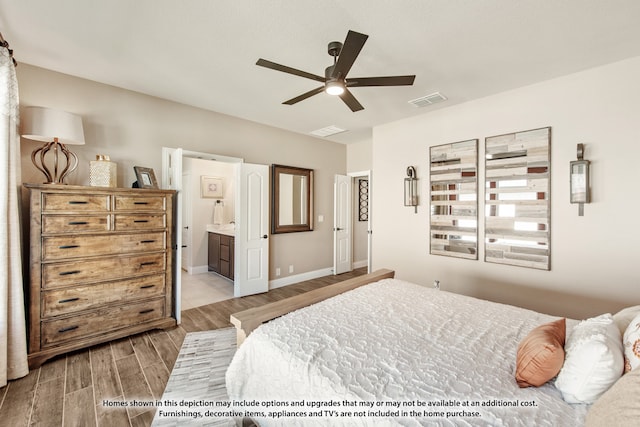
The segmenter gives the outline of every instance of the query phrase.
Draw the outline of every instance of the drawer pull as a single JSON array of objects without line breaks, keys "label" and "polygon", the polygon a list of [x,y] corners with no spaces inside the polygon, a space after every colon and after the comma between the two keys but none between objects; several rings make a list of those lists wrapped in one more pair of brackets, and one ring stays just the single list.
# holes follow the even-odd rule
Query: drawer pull
[{"label": "drawer pull", "polygon": [[70,326],[65,328],[59,329],[58,332],[61,333],[68,332],[79,328],[79,326],[75,325],[74,326]]},{"label": "drawer pull", "polygon": [[135,220],[132,222],[137,223],[147,223],[150,221],[148,220]]},{"label": "drawer pull", "polygon": [[139,287],[142,289],[152,288],[156,286],[155,285],[144,285]]},{"label": "drawer pull", "polygon": [[152,243],[156,242],[156,240],[142,240],[141,243]]},{"label": "drawer pull", "polygon": [[67,224],[70,225],[85,225],[89,223],[86,221],[71,221]]},{"label": "drawer pull", "polygon": [[60,248],[58,249],[71,249],[81,247],[78,245],[63,245],[58,247]]},{"label": "drawer pull", "polygon": [[68,204],[74,205],[87,204],[89,203],[86,201],[77,201],[71,200],[73,201],[69,201]]},{"label": "drawer pull", "polygon": [[70,271],[60,272],[59,274],[60,276],[64,276],[77,274],[81,272],[81,270],[72,270],[74,271]]},{"label": "drawer pull", "polygon": [[135,201],[134,204],[137,205],[146,205],[150,203],[147,202],[139,201]]},{"label": "drawer pull", "polygon": [[58,303],[65,303],[77,301],[81,298],[77,297],[73,297],[75,298],[71,298],[60,300],[59,299]]},{"label": "drawer pull", "polygon": [[157,263],[155,262],[144,262],[139,264],[141,265],[139,266],[145,266],[154,265]]},{"label": "drawer pull", "polygon": [[154,311],[154,309],[145,309],[147,310],[143,310],[138,313],[140,314],[146,314]]}]

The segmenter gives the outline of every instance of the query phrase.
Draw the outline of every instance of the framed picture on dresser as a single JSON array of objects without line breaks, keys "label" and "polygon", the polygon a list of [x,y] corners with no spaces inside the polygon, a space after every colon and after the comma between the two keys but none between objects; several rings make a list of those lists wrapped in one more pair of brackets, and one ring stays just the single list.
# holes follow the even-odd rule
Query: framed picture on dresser
[{"label": "framed picture on dresser", "polygon": [[158,189],[158,186],[154,171],[152,168],[148,168],[139,166],[134,166],[134,170],[136,175],[138,188],[145,188]]}]

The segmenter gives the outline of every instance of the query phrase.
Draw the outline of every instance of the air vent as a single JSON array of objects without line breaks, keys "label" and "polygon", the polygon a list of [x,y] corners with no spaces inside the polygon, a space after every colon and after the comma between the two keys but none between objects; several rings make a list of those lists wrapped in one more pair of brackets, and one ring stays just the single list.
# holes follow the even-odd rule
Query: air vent
[{"label": "air vent", "polygon": [[311,135],[322,137],[326,137],[346,131],[345,129],[342,129],[334,125],[333,125],[323,128],[310,132]]},{"label": "air vent", "polygon": [[445,96],[438,92],[437,92],[418,98],[408,101],[408,102],[416,107],[423,107],[437,103],[447,100]]}]

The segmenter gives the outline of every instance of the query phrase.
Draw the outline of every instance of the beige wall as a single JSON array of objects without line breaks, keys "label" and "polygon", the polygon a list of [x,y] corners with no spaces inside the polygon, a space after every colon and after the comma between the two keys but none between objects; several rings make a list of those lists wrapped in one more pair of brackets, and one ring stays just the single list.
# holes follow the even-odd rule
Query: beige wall
[{"label": "beige wall", "polygon": [[[375,194],[373,201],[373,268],[395,268],[398,277],[427,285],[438,279],[444,289],[475,296],[514,304],[557,315],[584,317],[616,309],[629,304],[640,304],[640,273],[638,269],[640,232],[636,218],[640,208],[640,193],[638,189],[638,160],[640,156],[640,83],[640,57],[631,59],[429,113],[375,128],[373,135],[373,162]],[[485,263],[482,244],[478,261],[462,260],[429,254],[428,162],[429,146],[477,138],[483,153],[485,137],[546,126],[552,126],[551,159],[551,271],[544,271]],[[586,143],[586,158],[592,161],[592,203],[585,206],[585,215],[579,218],[577,206],[569,203],[569,162],[576,159],[576,143]],[[408,165],[415,165],[419,179],[421,200],[418,214],[403,205],[403,179]],[[480,156],[480,179],[484,179],[484,162]],[[483,217],[479,216],[480,242],[483,231]]]},{"label": "beige wall", "polygon": [[347,145],[347,172],[357,172],[369,170],[372,168],[372,141],[366,141]]},{"label": "beige wall", "polygon": [[[21,63],[17,69],[21,105],[53,107],[82,115],[85,128],[86,145],[70,147],[80,158],[80,166],[67,183],[87,185],[89,161],[94,159],[96,154],[108,154],[118,165],[118,185],[128,188],[135,179],[133,165],[152,167],[159,179],[161,168],[161,147],[180,147],[189,150],[244,158],[248,163],[271,164],[275,163],[315,169],[315,213],[324,215],[325,221],[321,223],[315,221],[315,231],[271,236],[270,261],[272,279],[276,267],[281,267],[282,277],[289,275],[288,265],[294,265],[294,274],[325,269],[332,265],[332,240],[333,178],[336,173],[344,174],[346,170],[346,149],[344,145],[328,142],[224,115],[66,75]],[[22,140],[22,166],[23,182],[41,182],[40,174],[31,163],[29,155],[37,143]]]}]

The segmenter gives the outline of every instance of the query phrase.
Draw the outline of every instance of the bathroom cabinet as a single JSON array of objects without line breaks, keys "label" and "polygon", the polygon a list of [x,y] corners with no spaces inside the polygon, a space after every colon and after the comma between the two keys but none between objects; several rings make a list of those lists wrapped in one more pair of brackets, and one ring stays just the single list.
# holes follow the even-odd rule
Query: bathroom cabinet
[{"label": "bathroom cabinet", "polygon": [[216,273],[233,280],[234,278],[234,237],[224,234],[209,232],[208,235],[208,270]]}]

